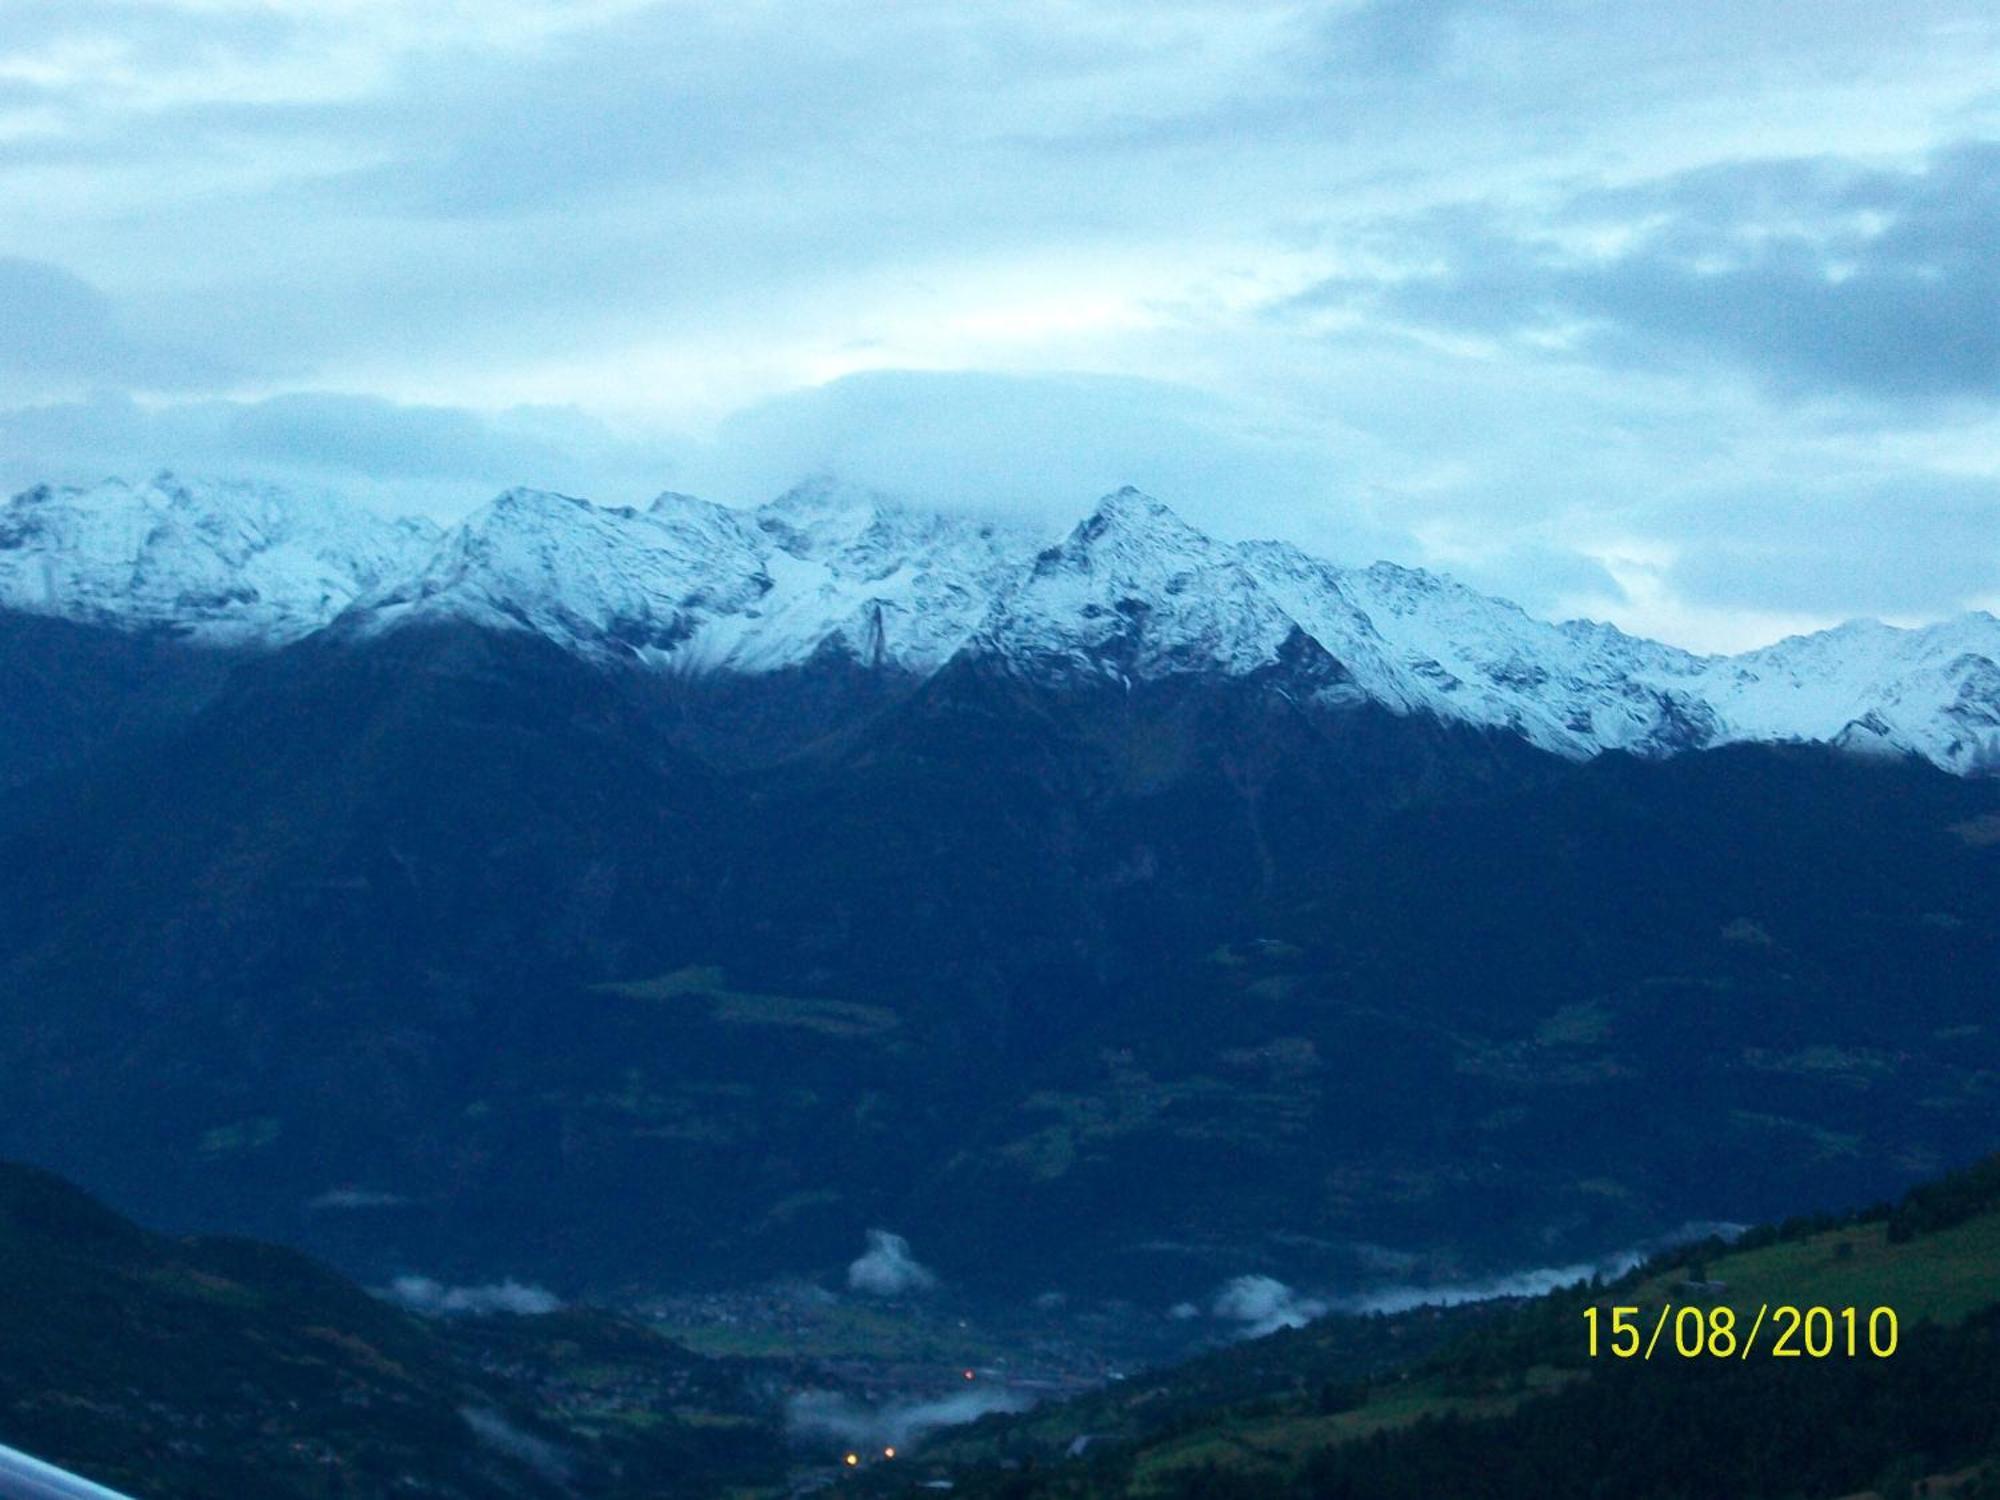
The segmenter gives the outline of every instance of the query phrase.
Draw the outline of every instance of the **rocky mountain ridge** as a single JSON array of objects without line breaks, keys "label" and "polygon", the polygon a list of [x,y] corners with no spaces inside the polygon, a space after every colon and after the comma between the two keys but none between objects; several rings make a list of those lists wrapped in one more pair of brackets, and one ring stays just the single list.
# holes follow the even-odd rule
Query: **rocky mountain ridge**
[{"label": "rocky mountain ridge", "polygon": [[1913,630],[1862,620],[1733,656],[1703,656],[1581,620],[1552,624],[1435,574],[1382,562],[1363,568],[1336,565],[1281,542],[1220,543],[1187,524],[1163,503],[1129,488],[1107,496],[1054,546],[1019,525],[925,512],[823,479],[748,511],[667,492],[642,511],[527,489],[511,489],[448,530],[250,483],[188,483],[163,474],[147,484],[28,490],[0,509],[0,608],[243,648],[278,647],[323,630],[362,639],[441,621],[532,633],[587,659],[685,676],[756,676],[830,659],[925,679],[957,657],[983,657],[1032,676],[1150,680],[1185,674],[1286,674],[1287,688],[1335,706],[1363,702],[1510,733],[1572,760],[1618,749],[1650,757],[1741,741],[1834,743],[1860,752],[1916,755],[1962,775],[2000,767],[2000,620],[1979,611]]}]

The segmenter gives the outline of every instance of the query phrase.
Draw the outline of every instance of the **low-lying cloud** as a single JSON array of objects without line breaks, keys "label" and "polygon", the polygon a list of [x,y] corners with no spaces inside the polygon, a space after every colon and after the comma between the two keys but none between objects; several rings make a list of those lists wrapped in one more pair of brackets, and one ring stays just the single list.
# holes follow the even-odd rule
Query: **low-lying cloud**
[{"label": "low-lying cloud", "polygon": [[1218,1318],[1240,1324],[1242,1337],[1260,1337],[1280,1329],[1302,1326],[1328,1311],[1328,1304],[1318,1299],[1301,1295],[1285,1283],[1266,1275],[1244,1275],[1229,1282],[1216,1294],[1211,1311]]},{"label": "low-lying cloud", "polygon": [[896,1297],[930,1290],[938,1283],[935,1274],[913,1258],[908,1241],[902,1236],[882,1229],[871,1229],[867,1235],[868,1249],[848,1267],[847,1280],[850,1289],[873,1296]]},{"label": "low-lying cloud", "polygon": [[897,1400],[875,1405],[835,1391],[804,1391],[793,1396],[786,1405],[787,1431],[796,1439],[830,1438],[856,1448],[904,1447],[930,1431],[971,1422],[990,1414],[1025,1411],[1034,1403],[1026,1395],[995,1385],[984,1385],[931,1400]]},{"label": "low-lying cloud", "polygon": [[566,1485],[572,1476],[572,1465],[567,1455],[555,1444],[524,1431],[492,1409],[467,1407],[460,1414],[478,1439],[495,1450],[527,1465],[543,1478],[560,1485]]},{"label": "low-lying cloud", "polygon": [[406,1205],[410,1200],[401,1194],[353,1187],[339,1187],[329,1189],[309,1200],[305,1206],[311,1211],[347,1211],[381,1209]]},{"label": "low-lying cloud", "polygon": [[526,1316],[546,1315],[561,1309],[563,1302],[545,1288],[508,1279],[498,1283],[468,1286],[451,1286],[425,1276],[408,1275],[395,1278],[386,1290],[389,1298],[420,1314],[433,1317],[486,1316],[498,1313]]},{"label": "low-lying cloud", "polygon": [[1596,1278],[1609,1282],[1669,1249],[1707,1239],[1731,1241],[1743,1232],[1744,1225],[1723,1221],[1691,1221],[1664,1235],[1592,1261],[1534,1268],[1471,1281],[1427,1285],[1401,1284],[1381,1287],[1335,1302],[1338,1311],[1358,1313],[1397,1313],[1424,1306],[1453,1306],[1505,1298],[1533,1298]]},{"label": "low-lying cloud", "polygon": [[1593,1275],[1609,1280],[1638,1264],[1643,1257],[1630,1253],[1601,1262],[1586,1262],[1540,1268],[1468,1282],[1431,1286],[1401,1285],[1382,1288],[1339,1302],[1341,1312],[1395,1314],[1419,1307],[1449,1307],[1504,1298],[1531,1298],[1590,1280]]},{"label": "low-lying cloud", "polygon": [[102,394],[72,401],[0,409],[0,488],[13,492],[41,482],[90,484],[112,475],[134,478],[165,468],[187,474],[259,479],[309,489],[329,488],[390,514],[420,513],[451,521],[509,486],[526,485],[590,497],[604,503],[641,503],[670,485],[678,467],[669,443],[656,438],[628,438],[571,408],[519,407],[491,413],[335,391],[311,391],[252,401],[200,400],[145,405],[124,395]]},{"label": "low-lying cloud", "polygon": [[[1531,1268],[1476,1279],[1433,1283],[1397,1282],[1346,1295],[1309,1295],[1269,1275],[1249,1274],[1234,1278],[1219,1289],[1208,1310],[1213,1318],[1238,1325],[1238,1336],[1252,1338],[1305,1324],[1326,1314],[1395,1314],[1421,1307],[1447,1307],[1507,1298],[1533,1298],[1593,1279],[1611,1281],[1666,1251],[1703,1240],[1732,1241],[1746,1226],[1728,1221],[1690,1221],[1665,1234],[1594,1260]],[[1366,1246],[1367,1258],[1383,1266],[1411,1267],[1416,1258],[1378,1246]],[[1199,1317],[1201,1309],[1187,1301],[1172,1306],[1166,1316],[1177,1322]]]},{"label": "low-lying cloud", "polygon": [[[1385,559],[1442,571],[1550,620],[1582,615],[1698,650],[1739,650],[1864,614],[1912,622],[1991,603],[1999,496],[1981,428],[1943,429],[1906,452],[1767,411],[1754,422],[1732,418],[1711,384],[1683,419],[1665,427],[1574,360],[1544,360],[1533,381],[1447,367],[1380,341],[1365,356],[1331,352],[1311,372],[1339,421],[1284,401],[1233,398],[1158,379],[888,370],[854,375],[750,405],[709,436],[616,430],[572,408],[522,407],[486,412],[321,390],[247,401],[141,403],[122,395],[0,409],[0,491],[157,473],[254,479],[339,494],[384,513],[453,521],[515,484],[637,506],[668,488],[739,506],[762,503],[816,472],[936,509],[1022,520],[1055,539],[1107,491],[1133,482],[1223,541],[1275,536],[1350,566]],[[1607,423],[1625,435],[1611,447],[1592,438]]]}]

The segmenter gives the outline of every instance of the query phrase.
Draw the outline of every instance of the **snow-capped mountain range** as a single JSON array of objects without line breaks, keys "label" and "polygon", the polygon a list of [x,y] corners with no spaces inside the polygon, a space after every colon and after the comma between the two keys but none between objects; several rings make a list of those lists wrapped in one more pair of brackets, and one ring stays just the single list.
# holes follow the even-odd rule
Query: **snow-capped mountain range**
[{"label": "snow-capped mountain range", "polygon": [[1056,544],[1019,526],[923,512],[828,481],[813,481],[756,510],[739,510],[668,492],[645,509],[604,507],[547,492],[512,489],[447,531],[423,520],[387,520],[337,499],[242,483],[189,483],[164,474],[145,484],[28,490],[0,509],[0,607],[239,648],[276,647],[325,628],[357,640],[431,621],[535,632],[581,657],[680,674],[765,673],[833,655],[922,677],[962,655],[990,656],[1027,675],[1145,680],[1185,673],[1280,673],[1284,688],[1509,731],[1578,760],[1614,748],[1652,756],[1739,740],[1833,742],[1858,750],[1917,754],[1960,774],[2000,770],[2000,620],[1980,611],[1908,631],[1864,620],[1735,656],[1702,656],[1580,620],[1552,625],[1438,575],[1385,563],[1347,568],[1278,542],[1218,543],[1135,489],[1110,494]]},{"label": "snow-capped mountain range", "polygon": [[439,546],[441,529],[425,519],[386,520],[334,497],[300,495],[268,485],[243,482],[186,483],[164,472],[143,486],[111,480],[86,489],[38,487],[17,495],[0,512],[0,607],[125,629],[174,631],[214,644],[278,645],[312,632],[367,592],[420,566]]}]

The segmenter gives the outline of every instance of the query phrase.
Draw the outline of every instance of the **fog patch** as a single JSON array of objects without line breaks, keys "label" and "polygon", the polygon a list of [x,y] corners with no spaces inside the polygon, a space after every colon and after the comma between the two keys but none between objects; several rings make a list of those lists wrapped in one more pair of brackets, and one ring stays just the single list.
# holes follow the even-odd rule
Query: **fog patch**
[{"label": "fog patch", "polygon": [[1340,1311],[1359,1313],[1398,1313],[1421,1307],[1448,1307],[1504,1298],[1533,1298],[1592,1280],[1613,1281],[1667,1250],[1708,1239],[1733,1240],[1743,1233],[1744,1225],[1717,1221],[1690,1222],[1667,1234],[1593,1261],[1535,1268],[1466,1282],[1430,1286],[1410,1284],[1381,1287],[1338,1302]]},{"label": "fog patch", "polygon": [[571,1465],[563,1450],[553,1443],[528,1433],[508,1422],[499,1412],[489,1409],[468,1407],[461,1409],[461,1415],[477,1438],[490,1447],[529,1466],[544,1478],[559,1484],[567,1484],[571,1477]]},{"label": "fog patch", "polygon": [[1348,1247],[1365,1269],[1385,1274],[1407,1276],[1420,1265],[1420,1257],[1414,1253],[1366,1242],[1357,1242]]},{"label": "fog patch", "polygon": [[469,1316],[479,1317],[500,1313],[527,1316],[545,1315],[561,1309],[563,1301],[544,1288],[508,1279],[498,1283],[473,1286],[449,1286],[429,1277],[410,1275],[395,1278],[385,1291],[388,1298],[421,1315],[436,1317]]},{"label": "fog patch", "polygon": [[1302,1326],[1329,1311],[1328,1304],[1315,1298],[1303,1297],[1288,1285],[1272,1277],[1261,1275],[1244,1275],[1229,1281],[1217,1294],[1212,1306],[1213,1316],[1244,1325],[1241,1336],[1255,1338],[1286,1328]]},{"label": "fog patch", "polygon": [[1034,1404],[1024,1394],[996,1386],[982,1386],[930,1400],[901,1399],[874,1405],[836,1391],[810,1390],[795,1394],[786,1405],[787,1432],[796,1439],[830,1438],[855,1448],[904,1447],[928,1432],[972,1422],[990,1414],[1022,1412]]},{"label": "fog patch", "polygon": [[937,1284],[936,1275],[913,1258],[907,1238],[885,1230],[872,1229],[867,1232],[868,1249],[848,1267],[847,1280],[850,1289],[876,1296],[893,1297],[929,1290]]},{"label": "fog patch", "polygon": [[1504,1298],[1533,1298],[1590,1280],[1593,1275],[1611,1279],[1640,1262],[1635,1258],[1545,1267],[1474,1281],[1435,1286],[1403,1285],[1380,1288],[1340,1302],[1341,1311],[1360,1313],[1400,1313],[1420,1307],[1449,1307]]},{"label": "fog patch", "polygon": [[306,1205],[308,1211],[347,1210],[364,1210],[396,1207],[408,1204],[410,1200],[403,1195],[351,1187],[331,1188],[309,1200]]}]

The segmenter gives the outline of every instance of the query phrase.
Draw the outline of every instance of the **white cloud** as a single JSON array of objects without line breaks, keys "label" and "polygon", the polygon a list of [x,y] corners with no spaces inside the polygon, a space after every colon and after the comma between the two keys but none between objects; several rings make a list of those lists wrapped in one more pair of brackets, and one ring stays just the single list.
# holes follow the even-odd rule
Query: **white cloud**
[{"label": "white cloud", "polygon": [[567,1489],[572,1476],[572,1466],[567,1454],[556,1444],[521,1430],[496,1410],[468,1407],[461,1409],[461,1415],[476,1437],[494,1449],[528,1465],[544,1478]]},{"label": "white cloud", "polygon": [[896,1297],[931,1290],[937,1283],[936,1275],[913,1258],[908,1241],[903,1236],[873,1228],[867,1235],[868,1249],[848,1267],[847,1280],[849,1288],[874,1296]]},{"label": "white cloud", "polygon": [[547,1289],[509,1279],[496,1283],[455,1287],[424,1276],[408,1275],[395,1278],[385,1292],[391,1299],[425,1316],[487,1316],[498,1313],[539,1317],[559,1310],[564,1304]]},{"label": "white cloud", "polygon": [[520,408],[488,414],[458,408],[396,403],[377,397],[325,392],[280,396],[257,402],[210,401],[143,403],[119,396],[0,410],[0,485],[10,493],[38,482],[90,484],[111,475],[138,478],[167,468],[185,474],[266,479],[304,488],[336,490],[386,513],[453,519],[517,483],[586,496],[605,503],[641,503],[669,486],[679,466],[676,446],[662,439],[628,438],[575,410]]},{"label": "white cloud", "polygon": [[[1900,484],[1922,512],[1998,405],[1976,337],[1930,352],[1895,336],[1929,301],[1896,278],[1929,254],[1961,307],[1985,306],[1988,226],[1959,210],[1992,201],[1992,156],[1949,148],[2000,134],[2000,103],[1985,70],[2000,24],[1972,1],[1567,6],[1422,0],[1085,0],[1050,8],[971,0],[900,5],[376,0],[293,8],[228,0],[12,0],[0,38],[1,308],[20,335],[0,356],[0,462],[20,481],[29,458],[103,468],[204,467],[162,447],[401,488],[438,513],[522,481],[628,502],[666,484],[759,500],[831,461],[863,480],[1073,513],[1112,483],[1146,484],[1223,533],[1274,532],[1351,561],[1394,550],[1545,609],[1582,601],[1624,625],[1741,642],[1786,620],[1875,609],[1937,615],[1993,591],[1965,585],[1956,531],[1921,520],[1879,543],[1898,560],[1848,589],[1835,562],[1774,556],[1762,574],[1813,582],[1811,598],[1741,597],[1742,518],[1831,487],[1856,445],[1871,450],[1856,487]],[[1849,223],[1845,279],[1818,281],[1779,244],[1725,286],[1691,279],[1748,228]],[[1676,545],[1686,561],[1643,603],[1602,576],[1591,547],[1609,536]],[[101,444],[59,454],[18,439],[42,408],[105,410],[127,400],[143,413]],[[1485,296],[1508,317],[1470,327],[1466,276],[1512,244],[1519,275]],[[624,435],[549,437],[510,416],[523,407],[573,407]],[[263,436],[195,431],[222,402],[252,409]],[[1827,313],[1833,336],[1771,316],[1789,297]],[[1964,401],[1956,414],[1886,400],[1893,385]],[[1904,198],[1845,205],[1842,184],[1896,182]],[[1333,281],[1368,293],[1299,309],[1297,292]],[[1643,359],[1603,332],[1608,318],[1675,359]],[[274,396],[319,403],[310,423],[284,426]],[[1456,296],[1447,310],[1415,305],[1426,277]],[[1678,246],[1671,236],[1706,224],[1716,242]],[[1959,172],[1925,198],[1927,163]]]},{"label": "white cloud", "polygon": [[898,1399],[875,1405],[838,1392],[807,1391],[794,1394],[786,1404],[787,1429],[797,1438],[831,1438],[846,1445],[874,1450],[887,1446],[903,1448],[928,1432],[970,1422],[994,1413],[1023,1411],[1034,1403],[1025,1395],[991,1383],[933,1399]]},{"label": "white cloud", "polygon": [[1284,1328],[1300,1327],[1328,1311],[1328,1305],[1319,1299],[1302,1296],[1285,1283],[1266,1275],[1244,1275],[1226,1283],[1216,1295],[1211,1310],[1215,1317],[1240,1324],[1243,1337],[1260,1337]]},{"label": "white cloud", "polygon": [[1597,1277],[1611,1281],[1660,1253],[1679,1246],[1714,1239],[1730,1242],[1743,1233],[1745,1225],[1726,1221],[1689,1221],[1652,1241],[1607,1255],[1596,1261],[1534,1268],[1467,1281],[1439,1284],[1398,1284],[1381,1287],[1338,1301],[1339,1311],[1357,1313],[1397,1313],[1424,1306],[1453,1306],[1505,1298],[1532,1298]]},{"label": "white cloud", "polygon": [[403,1195],[375,1190],[352,1187],[331,1188],[308,1201],[307,1208],[314,1211],[356,1211],[396,1207],[408,1204],[410,1200]]}]

